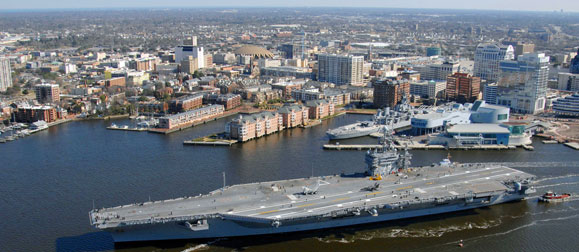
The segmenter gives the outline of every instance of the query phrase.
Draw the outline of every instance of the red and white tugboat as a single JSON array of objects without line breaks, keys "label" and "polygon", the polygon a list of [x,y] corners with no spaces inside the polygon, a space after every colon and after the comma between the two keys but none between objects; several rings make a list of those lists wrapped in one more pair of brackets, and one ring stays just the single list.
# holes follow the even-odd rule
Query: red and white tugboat
[{"label": "red and white tugboat", "polygon": [[567,193],[559,194],[551,192],[553,191],[549,191],[547,192],[539,198],[539,201],[548,202],[548,203],[553,202],[562,202],[569,199],[571,196],[571,194]]}]

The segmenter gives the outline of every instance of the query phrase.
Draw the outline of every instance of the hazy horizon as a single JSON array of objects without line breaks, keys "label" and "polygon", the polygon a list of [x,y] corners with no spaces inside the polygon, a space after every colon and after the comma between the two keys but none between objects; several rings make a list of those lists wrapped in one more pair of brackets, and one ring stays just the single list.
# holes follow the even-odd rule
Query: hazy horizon
[{"label": "hazy horizon", "polygon": [[5,3],[0,7],[0,10],[43,10],[66,9],[89,9],[134,8],[251,8],[286,7],[290,8],[303,7],[335,7],[358,8],[390,8],[413,9],[437,9],[460,10],[535,11],[554,11],[575,12],[579,11],[579,1],[558,0],[546,1],[536,1],[514,0],[506,1],[492,0],[472,2],[471,1],[449,0],[442,1],[412,0],[403,1],[399,0],[384,1],[376,0],[369,0],[351,1],[342,0],[324,1],[320,0],[300,1],[291,2],[274,0],[265,2],[257,0],[247,0],[241,6],[239,1],[225,0],[217,0],[209,2],[178,0],[155,1],[151,0],[122,0],[118,1],[100,0],[63,0],[52,3],[48,1],[32,0],[24,2],[16,2],[16,1]]}]

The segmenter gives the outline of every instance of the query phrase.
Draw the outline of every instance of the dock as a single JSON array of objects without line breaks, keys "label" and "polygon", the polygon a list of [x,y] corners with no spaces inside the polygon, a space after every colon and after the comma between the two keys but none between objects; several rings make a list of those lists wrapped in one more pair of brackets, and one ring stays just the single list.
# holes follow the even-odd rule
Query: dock
[{"label": "dock", "polygon": [[557,144],[560,143],[556,140],[543,140],[542,143],[545,144]]},{"label": "dock", "polygon": [[576,150],[579,150],[579,143],[573,142],[570,142],[563,144],[568,147],[572,148]]},{"label": "dock", "polygon": [[189,140],[183,142],[183,145],[191,145],[212,146],[230,146],[238,142],[237,140],[231,139],[227,139],[225,136],[225,132],[220,132],[222,133],[216,133],[211,135],[200,137],[195,139]]},{"label": "dock", "polygon": [[140,132],[147,131],[150,129],[148,128],[128,128],[116,127],[112,127],[110,126],[106,128],[109,130],[116,130],[129,131],[133,131]]},{"label": "dock", "polygon": [[[449,147],[441,145],[412,144],[410,145],[394,145],[395,148],[402,149],[406,148],[410,150],[509,150],[516,149],[516,146],[494,145],[470,146],[455,146]],[[382,145],[370,144],[344,145],[338,144],[325,144],[322,149],[331,150],[366,150],[380,148],[382,147]],[[579,149],[579,143],[578,146]]]},{"label": "dock", "polygon": [[329,150],[364,150],[381,148],[383,146],[381,145],[375,144],[371,145],[365,144],[367,145],[362,144],[356,145],[349,145],[331,144],[327,144],[323,145],[323,148]]},{"label": "dock", "polygon": [[205,141],[200,141],[192,140],[190,141],[184,141],[183,144],[186,145],[192,145],[211,146],[230,146],[237,142],[238,141],[230,140],[225,140]]}]

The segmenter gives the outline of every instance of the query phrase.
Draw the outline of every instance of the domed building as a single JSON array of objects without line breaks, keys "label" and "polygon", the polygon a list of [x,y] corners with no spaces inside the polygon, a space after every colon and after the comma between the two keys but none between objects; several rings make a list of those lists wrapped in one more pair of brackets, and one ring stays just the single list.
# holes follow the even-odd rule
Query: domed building
[{"label": "domed building", "polygon": [[236,50],[235,49],[235,54],[239,55],[243,55],[250,56],[257,59],[260,58],[273,58],[274,54],[271,52],[264,48],[252,45],[244,45]]}]

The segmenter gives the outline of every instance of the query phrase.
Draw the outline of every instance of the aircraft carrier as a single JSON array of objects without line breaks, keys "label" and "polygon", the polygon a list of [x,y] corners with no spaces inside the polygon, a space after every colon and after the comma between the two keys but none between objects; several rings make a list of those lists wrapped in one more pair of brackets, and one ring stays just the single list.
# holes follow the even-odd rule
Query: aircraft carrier
[{"label": "aircraft carrier", "polygon": [[366,170],[358,174],[324,176],[227,186],[204,195],[127,205],[109,208],[95,209],[89,212],[90,223],[96,228],[110,232],[115,242],[228,237],[284,233],[338,227],[385,221],[465,210],[524,199],[527,194],[535,192],[531,184],[535,176],[518,170],[497,164],[458,164],[446,159],[439,163],[424,167],[409,167],[411,156],[406,150],[398,151],[384,138],[382,148],[366,152],[365,156]]}]

